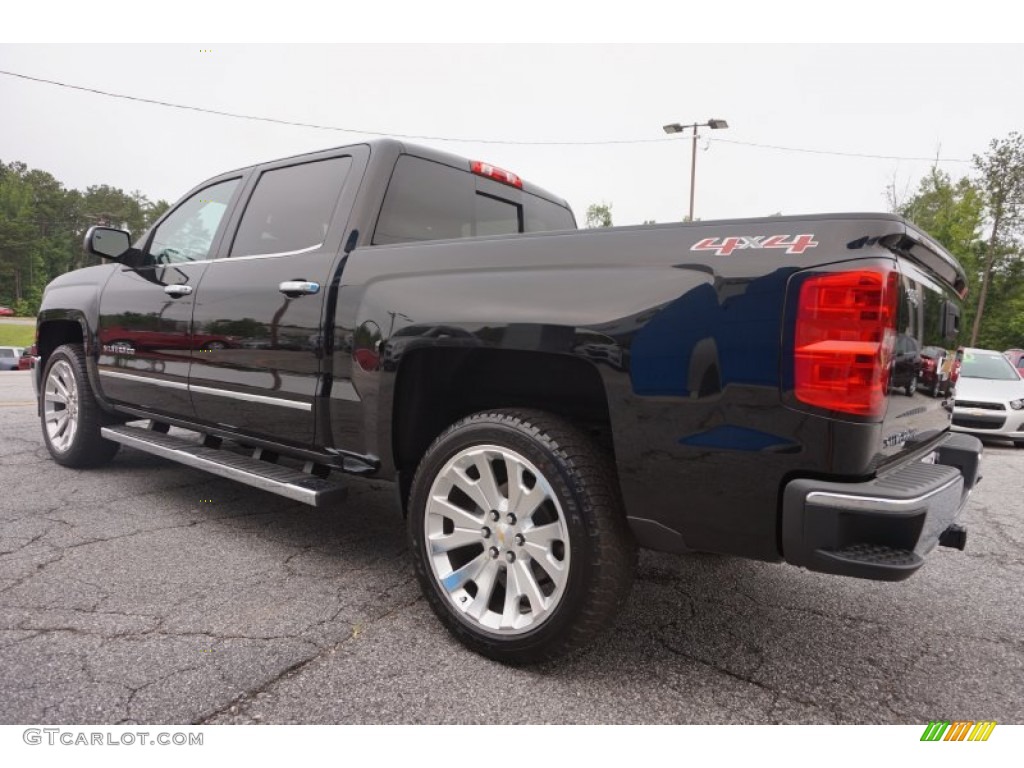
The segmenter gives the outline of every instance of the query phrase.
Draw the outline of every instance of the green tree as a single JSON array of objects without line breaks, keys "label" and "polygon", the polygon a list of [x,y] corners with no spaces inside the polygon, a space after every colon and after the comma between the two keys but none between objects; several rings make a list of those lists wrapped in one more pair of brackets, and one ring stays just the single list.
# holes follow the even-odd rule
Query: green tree
[{"label": "green tree", "polygon": [[981,263],[981,280],[977,304],[969,344],[975,346],[980,335],[993,276],[1012,266],[1009,262],[1021,258],[1018,244],[1024,211],[1024,136],[1017,132],[1012,132],[1004,139],[992,139],[987,154],[974,156],[973,161],[978,177],[977,181],[985,204],[987,222],[990,228]]},{"label": "green tree", "polygon": [[[921,179],[916,193],[898,205],[895,211],[910,220],[934,238],[959,260],[968,277],[968,295],[961,324],[962,329],[972,327],[981,276],[978,265],[982,246],[981,235],[984,218],[984,206],[981,192],[971,179],[965,177],[955,181],[949,175],[934,165],[927,175]],[[966,338],[960,340],[966,344]]]},{"label": "green tree", "polygon": [[612,203],[607,203],[595,204],[590,205],[587,209],[586,214],[586,228],[594,228],[609,227],[613,226],[612,219]]},{"label": "green tree", "polygon": [[25,164],[13,163],[6,166],[0,180],[0,286],[3,294],[2,299],[12,303],[18,303],[24,300],[36,267],[35,248],[36,233],[34,205],[31,188],[24,181]]},{"label": "green tree", "polygon": [[129,194],[108,185],[90,186],[84,193],[67,188],[50,173],[28,167],[21,162],[0,163],[0,303],[11,304],[20,312],[36,313],[45,285],[55,277],[72,269],[99,261],[84,254],[81,245],[83,235],[89,226],[100,223],[126,228],[140,236],[170,205],[165,201],[152,202],[138,190]]}]

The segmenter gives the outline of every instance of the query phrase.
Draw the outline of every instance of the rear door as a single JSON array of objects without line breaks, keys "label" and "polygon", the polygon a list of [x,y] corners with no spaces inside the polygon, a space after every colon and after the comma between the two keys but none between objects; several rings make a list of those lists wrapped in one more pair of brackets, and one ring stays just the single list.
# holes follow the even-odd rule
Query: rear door
[{"label": "rear door", "polygon": [[260,166],[247,186],[245,202],[233,220],[220,257],[208,267],[197,292],[193,321],[196,338],[230,339],[230,344],[209,344],[193,358],[188,382],[197,419],[279,441],[306,444],[314,442],[314,409],[323,359],[322,330],[325,298],[345,240],[348,216],[369,154],[364,145]]}]

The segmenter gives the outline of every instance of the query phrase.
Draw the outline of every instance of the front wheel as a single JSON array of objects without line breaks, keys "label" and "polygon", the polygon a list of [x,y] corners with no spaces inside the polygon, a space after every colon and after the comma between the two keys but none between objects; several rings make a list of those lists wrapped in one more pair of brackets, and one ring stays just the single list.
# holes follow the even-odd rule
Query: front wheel
[{"label": "front wheel", "polygon": [[500,411],[473,414],[452,426],[435,441],[420,464],[411,488],[409,531],[420,585],[433,610],[460,641],[482,655],[508,663],[534,663],[581,649],[613,623],[631,588],[636,559],[636,546],[626,524],[609,457],[590,438],[560,418],[539,411]]},{"label": "front wheel", "polygon": [[58,347],[48,359],[42,380],[42,429],[45,443],[52,458],[61,465],[78,468],[99,466],[111,460],[120,444],[101,437],[100,431],[104,421],[104,415],[95,399],[86,371],[84,351],[80,345],[70,344]]}]

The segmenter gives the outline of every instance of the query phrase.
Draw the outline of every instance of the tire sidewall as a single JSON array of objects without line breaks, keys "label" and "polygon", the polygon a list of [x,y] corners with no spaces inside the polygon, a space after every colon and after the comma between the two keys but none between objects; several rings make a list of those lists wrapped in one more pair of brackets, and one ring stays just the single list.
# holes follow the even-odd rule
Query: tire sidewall
[{"label": "tire sidewall", "polygon": [[74,379],[78,397],[76,432],[68,449],[64,451],[58,450],[51,441],[46,425],[45,406],[41,405],[40,421],[45,444],[53,460],[60,464],[75,467],[90,461],[86,420],[89,406],[87,399],[92,398],[92,391],[84,371],[84,360],[78,358],[72,349],[65,345],[60,347],[51,354],[42,375],[40,397],[45,398],[46,387],[52,368],[62,361],[67,363]]},{"label": "tire sidewall", "polygon": [[[408,526],[416,570],[432,608],[460,637],[479,650],[515,653],[558,642],[568,635],[575,620],[585,606],[594,559],[595,534],[586,497],[565,461],[544,442],[529,434],[524,428],[492,419],[459,425],[432,447],[418,468],[411,492]],[[427,497],[437,475],[454,455],[468,448],[482,445],[495,445],[516,451],[531,462],[550,484],[561,506],[569,534],[570,566],[564,592],[554,613],[534,629],[515,635],[505,635],[492,632],[468,620],[452,605],[434,575],[430,564],[424,529]]]}]

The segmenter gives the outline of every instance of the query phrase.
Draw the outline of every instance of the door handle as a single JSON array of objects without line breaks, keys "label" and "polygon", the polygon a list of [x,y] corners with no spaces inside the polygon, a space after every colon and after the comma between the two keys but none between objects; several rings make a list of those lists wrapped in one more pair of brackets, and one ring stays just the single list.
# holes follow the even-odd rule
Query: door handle
[{"label": "door handle", "polygon": [[165,293],[175,298],[179,298],[183,296],[191,294],[193,292],[193,288],[188,285],[168,285],[163,288]]},{"label": "door handle", "polygon": [[282,281],[279,285],[279,291],[289,297],[294,298],[304,295],[308,295],[317,294],[320,290],[320,284],[316,282],[301,280]]}]

